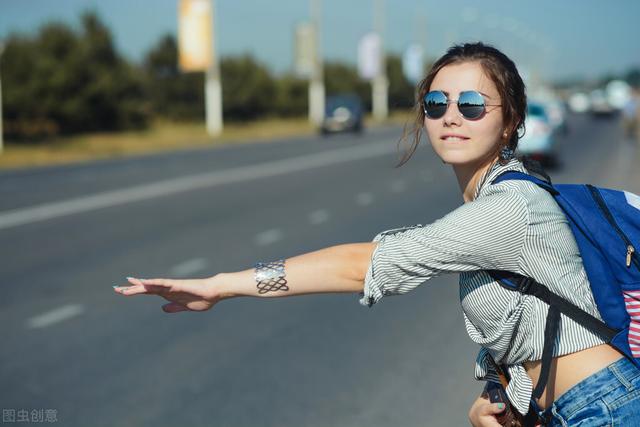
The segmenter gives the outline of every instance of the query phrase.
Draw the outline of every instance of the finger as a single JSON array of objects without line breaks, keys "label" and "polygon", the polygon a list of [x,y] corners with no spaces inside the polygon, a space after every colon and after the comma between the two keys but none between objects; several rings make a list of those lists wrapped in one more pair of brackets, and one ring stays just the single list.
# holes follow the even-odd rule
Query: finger
[{"label": "finger", "polygon": [[174,280],[170,279],[160,278],[156,278],[152,279],[137,279],[143,284],[151,284],[155,285],[168,287],[174,284]]},{"label": "finger", "polygon": [[189,309],[178,303],[173,302],[173,303],[166,304],[162,306],[163,311],[164,311],[168,313],[174,313],[184,311],[189,311]]},{"label": "finger", "polygon": [[482,405],[479,410],[481,415],[493,415],[498,414],[504,411],[506,407],[507,406],[503,403],[494,403],[490,404]]},{"label": "finger", "polygon": [[134,295],[146,292],[146,289],[142,286],[137,286],[131,285],[133,286],[115,286],[113,287],[115,291],[123,295]]},{"label": "finger", "polygon": [[114,290],[120,294],[129,296],[133,295],[144,294],[159,294],[166,291],[165,287],[150,285],[132,285],[130,286],[114,286]]},{"label": "finger", "polygon": [[134,285],[142,285],[144,279],[141,279],[133,277],[126,277],[126,280],[130,283]]}]

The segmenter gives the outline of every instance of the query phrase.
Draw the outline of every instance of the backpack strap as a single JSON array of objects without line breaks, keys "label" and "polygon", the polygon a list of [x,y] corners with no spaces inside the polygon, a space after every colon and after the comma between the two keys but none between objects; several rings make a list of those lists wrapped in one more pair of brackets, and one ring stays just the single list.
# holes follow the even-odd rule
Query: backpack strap
[{"label": "backpack strap", "polygon": [[543,351],[541,362],[541,371],[539,379],[533,392],[533,398],[540,398],[548,380],[554,343],[556,338],[560,319],[560,313],[564,314],[581,325],[605,338],[607,342],[611,341],[618,331],[610,327],[604,322],[558,295],[552,292],[544,285],[537,282],[531,278],[514,273],[497,270],[487,270],[487,273],[503,287],[509,290],[516,291],[526,295],[532,295],[549,305],[549,309],[545,325]]},{"label": "backpack strap", "polygon": [[503,181],[510,180],[523,180],[532,182],[536,184],[546,190],[554,196],[560,194],[553,186],[551,182],[536,177],[519,171],[508,170],[503,172],[493,179],[492,184],[496,184]]}]

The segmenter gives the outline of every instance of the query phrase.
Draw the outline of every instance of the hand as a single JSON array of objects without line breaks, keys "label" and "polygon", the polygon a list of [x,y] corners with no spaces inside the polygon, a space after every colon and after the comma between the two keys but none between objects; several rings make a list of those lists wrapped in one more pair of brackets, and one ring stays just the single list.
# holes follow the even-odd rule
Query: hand
[{"label": "hand", "polygon": [[129,277],[127,279],[131,286],[114,286],[114,290],[122,295],[129,296],[142,294],[147,295],[158,295],[170,302],[162,306],[163,311],[170,313],[174,313],[184,311],[204,311],[209,309],[218,302],[224,298],[215,282],[216,275],[206,279],[190,279],[186,280],[166,279],[140,279]]},{"label": "hand", "polygon": [[469,412],[469,419],[473,427],[501,427],[501,424],[498,423],[495,416],[504,411],[505,407],[504,403],[491,403],[487,398],[479,397],[473,404]]}]

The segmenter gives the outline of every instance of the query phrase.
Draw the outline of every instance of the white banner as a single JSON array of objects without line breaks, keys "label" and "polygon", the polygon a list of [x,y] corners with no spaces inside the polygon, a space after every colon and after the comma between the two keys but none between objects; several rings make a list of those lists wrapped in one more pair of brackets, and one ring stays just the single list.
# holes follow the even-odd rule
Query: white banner
[{"label": "white banner", "polygon": [[380,74],[381,54],[381,40],[379,34],[371,32],[363,36],[358,45],[358,72],[361,78],[371,80]]},{"label": "white banner", "polygon": [[295,40],[295,49],[294,54],[295,72],[299,77],[308,78],[312,76],[315,64],[315,56],[316,50],[315,33],[313,25],[309,23],[301,23],[296,27]]},{"label": "white banner", "polygon": [[182,70],[187,72],[192,71],[204,71],[212,66],[214,56],[213,49],[213,16],[211,0],[180,0],[179,7],[178,37],[179,65]]},{"label": "white banner", "polygon": [[424,53],[422,47],[418,44],[411,44],[406,49],[402,57],[402,63],[403,73],[406,79],[412,84],[416,84],[424,78]]}]

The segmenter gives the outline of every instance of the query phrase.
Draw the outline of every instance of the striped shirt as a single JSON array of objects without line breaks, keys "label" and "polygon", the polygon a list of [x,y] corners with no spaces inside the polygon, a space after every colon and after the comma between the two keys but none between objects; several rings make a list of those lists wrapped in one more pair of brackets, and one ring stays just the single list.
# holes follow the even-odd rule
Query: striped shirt
[{"label": "striped shirt", "polygon": [[[473,201],[464,204],[432,224],[399,228],[385,231],[376,235],[373,241],[377,242],[366,276],[360,304],[371,307],[384,296],[404,294],[430,279],[444,273],[459,273],[460,298],[467,334],[482,347],[476,359],[475,379],[498,381],[488,356],[507,366],[511,380],[506,391],[511,402],[523,415],[528,411],[533,385],[523,366],[523,362],[541,360],[548,306],[534,297],[505,289],[483,270],[506,270],[528,276],[600,319],[576,243],[565,216],[550,194],[529,181],[507,180],[491,186],[492,180],[506,170],[527,171],[519,160],[513,159],[507,165],[494,164],[485,174],[477,186]],[[605,343],[603,339],[562,314],[553,352],[554,357],[571,353]]]}]

